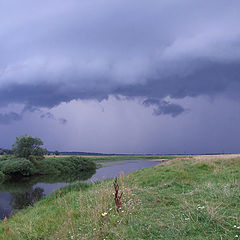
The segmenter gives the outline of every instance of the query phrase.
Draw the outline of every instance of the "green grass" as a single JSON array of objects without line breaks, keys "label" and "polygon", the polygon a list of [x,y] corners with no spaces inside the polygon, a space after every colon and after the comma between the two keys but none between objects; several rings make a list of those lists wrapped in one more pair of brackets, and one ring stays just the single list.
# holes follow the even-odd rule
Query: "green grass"
[{"label": "green grass", "polygon": [[[20,212],[7,221],[0,224],[0,239],[7,239],[93,239],[194,239],[237,239],[236,235],[240,236],[240,212],[240,159],[198,160],[194,158],[190,159],[185,158],[173,160],[159,166],[141,170],[122,177],[119,181],[120,189],[123,193],[122,207],[119,213],[114,209],[113,188],[113,179],[94,184],[86,184],[80,183],[63,188],[60,193],[52,194],[40,201],[34,206]],[[9,226],[9,233],[5,232]],[[106,212],[105,218],[101,215]]]},{"label": "green grass", "polygon": [[[98,162],[99,161],[104,162],[111,161],[128,160],[142,160],[140,159],[149,160],[159,159],[170,160],[180,156],[174,155],[112,155],[110,156],[96,156],[86,157]],[[179,157],[183,158],[190,157],[184,155]]]},{"label": "green grass", "polygon": [[4,173],[0,170],[0,184],[4,181],[5,177]]}]

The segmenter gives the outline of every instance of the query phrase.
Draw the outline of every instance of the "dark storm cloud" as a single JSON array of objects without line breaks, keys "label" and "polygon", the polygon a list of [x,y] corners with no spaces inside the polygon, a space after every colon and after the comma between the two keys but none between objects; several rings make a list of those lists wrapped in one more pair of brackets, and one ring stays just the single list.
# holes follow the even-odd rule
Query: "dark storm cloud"
[{"label": "dark storm cloud", "polygon": [[22,114],[20,114],[13,112],[9,112],[11,113],[3,114],[0,113],[0,124],[9,124],[15,121],[18,121],[22,119]]},{"label": "dark storm cloud", "polygon": [[39,118],[43,118],[54,119],[54,115],[52,113],[48,112],[39,116],[41,117]]},{"label": "dark storm cloud", "polygon": [[[140,97],[146,100],[143,105],[154,106],[154,115],[168,114],[175,117],[185,111],[180,105],[166,101],[166,96],[175,99],[205,95],[210,96],[223,95],[232,97],[239,101],[240,79],[240,30],[237,24],[240,20],[239,12],[240,6],[240,1],[213,0],[209,2],[186,0],[181,1],[165,0],[161,1],[151,0],[140,2],[136,0],[106,1],[42,1],[38,3],[26,0],[20,2],[12,0],[0,4],[0,52],[0,106],[6,106],[11,103],[22,103],[29,109],[45,107],[51,108],[65,102],[77,99],[95,99],[99,101],[106,99],[111,95],[120,95],[133,98]],[[150,104],[150,99],[154,99],[155,103]],[[7,118],[4,114],[1,119]]]},{"label": "dark storm cloud", "polygon": [[55,114],[53,114],[50,112],[45,112],[47,113],[42,113],[40,116],[41,119],[45,119],[43,118],[47,119],[54,120],[58,121],[60,124],[64,124],[63,125],[67,123],[67,119],[63,118],[56,119],[54,115]]},{"label": "dark storm cloud", "polygon": [[184,112],[185,111],[183,107],[177,104],[169,103],[171,102],[161,100],[161,101],[157,99],[146,99],[143,103],[143,105],[147,107],[152,106],[154,106],[154,109],[153,114],[157,116],[160,115],[166,115],[168,114],[174,117]]}]

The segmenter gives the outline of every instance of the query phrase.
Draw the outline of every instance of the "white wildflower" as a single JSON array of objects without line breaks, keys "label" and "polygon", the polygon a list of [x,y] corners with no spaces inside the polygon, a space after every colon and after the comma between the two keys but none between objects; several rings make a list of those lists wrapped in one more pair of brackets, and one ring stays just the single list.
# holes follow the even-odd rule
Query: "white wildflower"
[{"label": "white wildflower", "polygon": [[105,212],[101,214],[104,218],[107,214],[107,212]]}]

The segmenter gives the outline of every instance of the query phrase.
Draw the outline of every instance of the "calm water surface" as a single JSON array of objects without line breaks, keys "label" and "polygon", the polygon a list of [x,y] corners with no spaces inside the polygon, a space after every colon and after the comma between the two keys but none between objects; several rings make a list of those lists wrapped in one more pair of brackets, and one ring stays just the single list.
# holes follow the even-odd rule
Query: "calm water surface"
[{"label": "calm water surface", "polygon": [[[28,206],[32,205],[43,197],[51,193],[58,188],[63,187],[67,185],[71,182],[76,181],[76,178],[67,181],[62,179],[59,177],[53,179],[49,177],[33,177],[31,178],[26,178],[5,183],[0,185],[0,219],[3,219],[5,216],[10,217],[14,210],[22,209]],[[109,178],[119,177],[120,173],[122,172],[126,174],[133,171],[153,166],[160,163],[159,162],[155,162],[143,160],[124,160],[122,161],[118,161],[102,163],[106,166],[104,168],[97,169],[95,173],[86,174],[79,176],[78,180],[90,182],[103,180]]]}]

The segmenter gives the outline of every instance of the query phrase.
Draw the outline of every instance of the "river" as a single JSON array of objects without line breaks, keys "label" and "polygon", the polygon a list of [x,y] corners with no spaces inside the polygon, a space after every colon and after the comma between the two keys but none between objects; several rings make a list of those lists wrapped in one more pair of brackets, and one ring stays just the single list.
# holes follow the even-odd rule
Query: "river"
[{"label": "river", "polygon": [[[53,178],[46,176],[41,177],[35,177],[20,179],[13,181],[0,184],[0,219],[3,219],[5,216],[9,218],[15,210],[22,209],[32,205],[37,201],[59,188],[67,185],[72,182],[76,181],[76,179],[72,180],[71,179],[66,181],[66,179],[62,180],[60,176]],[[122,161],[107,162],[101,163],[105,166],[98,169],[93,173],[86,173],[80,176],[79,177],[78,181],[83,181],[90,182],[101,181],[108,178],[112,178],[119,177],[121,172],[125,174],[137,170],[144,168],[151,167],[160,163],[156,162],[144,160],[120,160]]]}]

